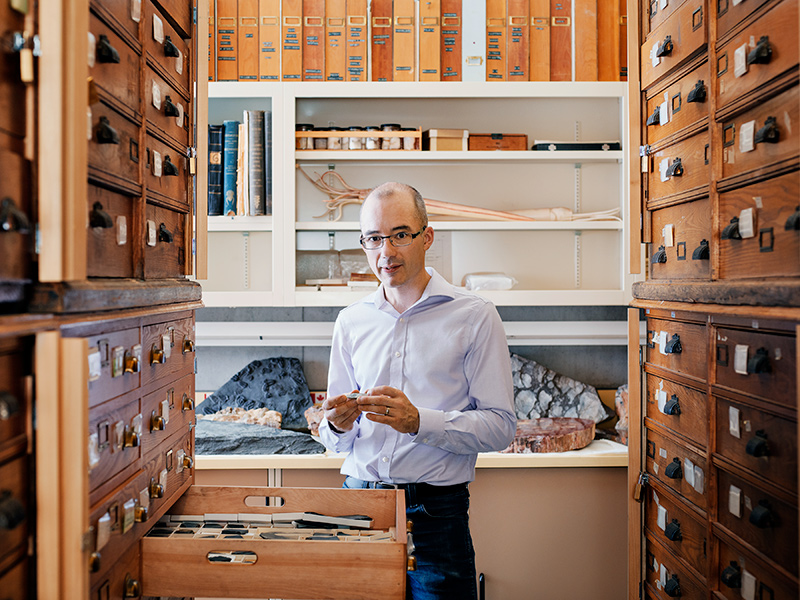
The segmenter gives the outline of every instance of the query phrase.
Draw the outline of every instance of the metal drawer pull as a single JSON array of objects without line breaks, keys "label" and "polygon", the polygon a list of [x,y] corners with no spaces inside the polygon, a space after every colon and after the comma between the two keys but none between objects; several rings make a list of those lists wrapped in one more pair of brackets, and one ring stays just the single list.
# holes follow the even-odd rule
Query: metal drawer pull
[{"label": "metal drawer pull", "polygon": [[777,119],[770,115],[766,120],[764,126],[757,131],[754,138],[755,143],[772,143],[774,144],[779,142],[780,134],[777,124]]},{"label": "metal drawer pull", "polygon": [[694,260],[709,260],[710,256],[709,245],[708,240],[703,239],[698,247],[693,251],[692,258]]},{"label": "metal drawer pull", "polygon": [[687,102],[691,103],[695,102],[702,103],[706,101],[707,95],[706,87],[703,80],[698,80],[694,87],[687,96]]},{"label": "metal drawer pull", "polygon": [[795,212],[787,218],[784,229],[788,231],[795,230],[800,230],[800,204],[795,208]]},{"label": "metal drawer pull", "polygon": [[671,523],[667,524],[665,528],[665,534],[668,539],[672,541],[682,541],[682,535],[679,521],[676,519],[672,519]]},{"label": "metal drawer pull", "polygon": [[141,588],[140,584],[138,580],[134,579],[127,573],[124,586],[124,598],[141,598]]},{"label": "metal drawer pull", "polygon": [[665,353],[670,354],[680,354],[682,351],[682,346],[680,340],[679,334],[673,334],[670,340],[666,343],[665,348]]},{"label": "metal drawer pull", "polygon": [[7,391],[0,391],[0,421],[7,421],[19,412],[19,403],[16,397],[11,393]]},{"label": "metal drawer pull", "polygon": [[159,241],[167,243],[172,243],[174,238],[173,234],[169,231],[164,223],[160,223],[158,231],[158,237]]},{"label": "metal drawer pull", "polygon": [[118,51],[110,44],[108,37],[104,34],[100,34],[96,47],[96,55],[98,63],[111,63],[116,64],[120,63],[120,57]]},{"label": "metal drawer pull", "polygon": [[98,550],[91,553],[89,560],[89,569],[90,573],[95,573],[100,571],[101,565],[101,554]]},{"label": "metal drawer pull", "polygon": [[139,433],[132,427],[126,429],[124,436],[125,437],[124,441],[123,448],[134,448],[140,446],[140,440]]},{"label": "metal drawer pull", "polygon": [[165,155],[162,166],[163,174],[166,176],[179,176],[179,169],[175,164],[171,162],[171,159],[169,155]]},{"label": "metal drawer pull", "polygon": [[125,358],[125,362],[124,373],[136,373],[140,372],[140,360],[138,356],[126,354]]},{"label": "metal drawer pull", "polygon": [[163,498],[164,489],[162,485],[152,477],[149,486],[149,492],[150,498]]},{"label": "metal drawer pull", "polygon": [[140,523],[145,522],[148,518],[148,508],[140,505],[136,505],[135,510],[134,517],[136,522]]},{"label": "metal drawer pull", "polygon": [[738,240],[742,239],[739,229],[739,219],[737,215],[731,218],[730,222],[723,230],[720,236],[721,239],[736,239]]},{"label": "metal drawer pull", "polygon": [[194,343],[192,339],[186,338],[185,340],[184,338],[183,346],[182,350],[183,354],[194,352]]},{"label": "metal drawer pull", "polygon": [[184,455],[183,460],[182,458],[183,468],[186,469],[192,469],[193,467],[193,458],[189,455]]},{"label": "metal drawer pull", "polygon": [[154,410],[151,414],[151,420],[150,431],[152,432],[159,431],[163,431],[165,428],[165,422],[162,416],[157,414]]},{"label": "metal drawer pull", "polygon": [[659,57],[671,54],[673,47],[673,43],[669,34],[662,43],[658,47],[656,52],[656,56]]},{"label": "metal drawer pull", "polygon": [[170,95],[166,95],[165,100],[165,107],[164,112],[166,117],[176,117],[180,116],[180,112],[178,108],[171,100]]},{"label": "metal drawer pull", "polygon": [[17,498],[13,497],[11,490],[3,490],[0,494],[0,531],[4,530],[9,531],[14,529],[24,521],[26,516],[24,506]]},{"label": "metal drawer pull", "polygon": [[184,393],[182,399],[182,411],[189,411],[194,409],[194,400]]},{"label": "metal drawer pull", "polygon": [[664,590],[667,595],[671,597],[681,597],[682,593],[677,575],[673,574],[667,581],[665,587],[664,585]]},{"label": "metal drawer pull", "polygon": [[762,529],[772,527],[775,523],[774,515],[767,500],[761,500],[758,505],[753,508],[750,514],[749,519],[750,523]]},{"label": "metal drawer pull", "polygon": [[660,125],[660,108],[661,107],[657,106],[654,111],[647,119],[646,124],[647,126],[656,125]]},{"label": "metal drawer pull", "polygon": [[654,253],[651,259],[651,264],[663,263],[667,263],[667,257],[665,247],[662,245],[660,245],[658,251]]},{"label": "metal drawer pull", "polygon": [[111,126],[107,116],[100,116],[99,123],[96,130],[97,143],[101,144],[120,144],[120,138],[118,132]]},{"label": "metal drawer pull", "polygon": [[680,459],[676,457],[665,469],[665,474],[667,478],[674,479],[682,479],[682,467]]},{"label": "metal drawer pull", "polygon": [[770,450],[767,438],[768,436],[764,430],[757,430],[755,436],[748,441],[745,449],[747,454],[756,457],[764,457],[770,455]]},{"label": "metal drawer pull", "polygon": [[151,351],[151,364],[162,364],[166,362],[166,358],[163,350],[154,345]]},{"label": "metal drawer pull", "polygon": [[733,561],[722,571],[720,579],[723,584],[732,589],[737,589],[741,588],[741,570],[737,562]]},{"label": "metal drawer pull", "polygon": [[747,373],[763,373],[771,371],[768,355],[768,350],[762,347],[757,350],[754,355],[748,360],[747,367]]},{"label": "metal drawer pull", "polygon": [[180,51],[176,45],[171,41],[171,37],[166,34],[164,42],[164,52],[165,56],[170,57],[174,57],[176,58],[180,56]]},{"label": "metal drawer pull", "polygon": [[681,158],[676,158],[672,164],[667,168],[666,175],[669,177],[681,177],[684,173],[684,168],[682,165]]},{"label": "metal drawer pull", "polygon": [[681,410],[678,397],[674,393],[664,406],[664,414],[671,416],[677,416],[681,414]]},{"label": "metal drawer pull", "polygon": [[0,231],[9,232],[28,233],[30,230],[30,224],[28,219],[24,212],[17,208],[16,204],[10,197],[5,197],[0,204]]},{"label": "metal drawer pull", "polygon": [[772,48],[768,36],[762,36],[754,49],[749,52],[746,61],[747,65],[754,64],[767,64],[770,62],[772,54]]},{"label": "metal drawer pull", "polygon": [[103,209],[103,205],[98,201],[93,204],[93,206],[89,216],[89,223],[91,228],[113,228],[113,220],[109,214]]}]

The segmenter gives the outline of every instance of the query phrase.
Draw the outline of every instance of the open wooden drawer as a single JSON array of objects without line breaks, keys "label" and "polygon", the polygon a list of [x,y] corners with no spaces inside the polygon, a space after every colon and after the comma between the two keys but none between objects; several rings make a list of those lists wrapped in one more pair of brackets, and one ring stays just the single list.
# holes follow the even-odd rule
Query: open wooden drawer
[{"label": "open wooden drawer", "polygon": [[[141,541],[142,561],[142,592],[144,596],[185,596],[192,597],[342,599],[404,599],[407,561],[405,499],[403,490],[315,488],[220,487],[194,485],[180,497],[170,510],[169,515],[203,516],[212,513],[219,515],[269,515],[292,512],[313,512],[333,516],[363,514],[372,517],[372,530],[393,531],[392,540],[372,541],[355,541],[248,539],[207,539],[197,536],[144,537]],[[248,554],[251,562],[216,562],[208,559],[221,553]],[[272,506],[266,506],[266,498],[283,498],[283,503],[271,501]]]}]

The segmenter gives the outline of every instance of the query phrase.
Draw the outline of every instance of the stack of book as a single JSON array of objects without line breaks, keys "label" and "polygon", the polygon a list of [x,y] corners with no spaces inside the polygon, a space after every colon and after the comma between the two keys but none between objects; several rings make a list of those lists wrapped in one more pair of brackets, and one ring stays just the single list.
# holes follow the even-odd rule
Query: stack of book
[{"label": "stack of book", "polygon": [[221,125],[209,124],[208,199],[208,216],[226,216],[247,215],[251,216],[270,215],[272,211],[272,171],[271,112],[262,110],[244,110],[243,121],[227,120]]},{"label": "stack of book", "polygon": [[209,27],[209,80],[227,81],[614,81],[627,79],[625,0],[374,0],[211,0]]}]

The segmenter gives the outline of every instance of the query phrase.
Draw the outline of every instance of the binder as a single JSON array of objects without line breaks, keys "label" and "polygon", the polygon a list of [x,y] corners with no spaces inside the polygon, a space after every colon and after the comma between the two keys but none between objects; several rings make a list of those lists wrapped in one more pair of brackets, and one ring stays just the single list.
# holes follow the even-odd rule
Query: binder
[{"label": "binder", "polygon": [[302,52],[303,80],[316,81],[324,81],[324,62],[325,50],[324,46],[325,20],[325,0],[303,0],[303,48]]},{"label": "binder", "polygon": [[598,4],[603,4],[603,0],[574,0],[575,6],[574,16],[575,20],[575,81],[597,81],[598,77]]},{"label": "binder", "polygon": [[246,162],[247,174],[249,209],[248,214],[252,216],[266,215],[265,168],[265,133],[264,129],[265,115],[264,110],[244,110],[245,127],[247,128]]},{"label": "binder", "polygon": [[550,63],[550,80],[555,81],[572,81],[572,37],[571,0],[551,0]]},{"label": "binder", "polygon": [[216,47],[215,16],[215,2],[210,0],[209,5],[208,30],[208,81],[216,81],[216,55],[215,51]]},{"label": "binder", "polygon": [[530,28],[529,24],[530,14],[529,0],[507,0],[507,26],[506,30],[507,44],[507,78],[511,81],[529,81],[529,48]]},{"label": "binder", "polygon": [[371,81],[393,81],[393,0],[371,0]]},{"label": "binder", "polygon": [[550,81],[550,0],[530,0],[530,46],[529,50],[530,58],[529,64],[530,68],[529,75],[531,81]]},{"label": "binder", "polygon": [[506,81],[506,0],[486,0],[486,81]]},{"label": "binder", "polygon": [[441,49],[441,0],[419,0],[419,81],[441,81],[441,59],[440,55]]},{"label": "binder", "polygon": [[344,81],[346,72],[346,0],[327,0],[326,6],[325,25],[325,81]]},{"label": "binder", "polygon": [[217,0],[216,14],[217,18],[217,81],[238,81],[237,51],[238,42],[237,37],[237,21],[238,15],[237,0]]},{"label": "binder", "polygon": [[282,62],[281,79],[289,81],[298,81],[302,80],[302,0],[282,0],[282,13],[281,17],[282,27],[281,62]]},{"label": "binder", "polygon": [[367,35],[368,22],[367,11],[367,0],[347,0],[346,47],[346,53],[347,81],[367,81],[367,62],[368,58]]},{"label": "binder", "polygon": [[207,214],[210,216],[218,216],[223,214],[223,193],[222,180],[223,166],[222,161],[223,151],[223,125],[218,125],[208,124],[208,195]]},{"label": "binder", "polygon": [[416,34],[415,4],[414,0],[394,0],[393,7],[393,72],[395,81],[416,81],[416,58],[415,54]]},{"label": "binder", "polygon": [[281,32],[280,12],[281,0],[259,0],[259,81],[279,81],[281,74],[281,60],[280,56]]},{"label": "binder", "polygon": [[238,80],[243,81],[257,81],[259,65],[259,38],[258,13],[259,7],[258,0],[238,0],[238,62]]},{"label": "binder", "polygon": [[601,0],[597,3],[598,37],[598,81],[618,81],[620,73],[620,54],[619,50],[620,42],[620,7],[618,2],[609,2]]},{"label": "binder", "polygon": [[628,59],[627,36],[627,0],[620,0],[620,10],[619,23],[620,27],[619,36],[619,58],[620,70],[619,72],[621,81],[627,81],[628,77]]},{"label": "binder", "polygon": [[461,63],[462,53],[462,0],[441,0],[441,77],[443,81],[462,81],[462,67]]},{"label": "binder", "polygon": [[223,153],[222,157],[223,163],[223,215],[227,216],[236,214],[237,193],[237,177],[239,122],[234,120],[227,120],[223,122],[224,131],[223,134]]},{"label": "binder", "polygon": [[265,161],[265,215],[272,215],[273,196],[272,191],[272,168],[273,156],[272,133],[272,110],[265,110],[264,135]]},{"label": "binder", "polygon": [[486,2],[479,2],[467,1],[462,4],[462,53],[463,81],[486,81]]}]

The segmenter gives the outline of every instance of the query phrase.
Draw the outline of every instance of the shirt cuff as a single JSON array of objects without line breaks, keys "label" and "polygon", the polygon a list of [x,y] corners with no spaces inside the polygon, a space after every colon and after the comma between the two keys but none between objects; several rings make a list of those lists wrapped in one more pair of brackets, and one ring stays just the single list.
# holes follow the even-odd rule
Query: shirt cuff
[{"label": "shirt cuff", "polygon": [[420,443],[432,446],[436,446],[440,441],[444,434],[445,416],[444,411],[426,408],[418,408],[419,416],[419,429],[417,434],[413,439],[416,443]]}]

